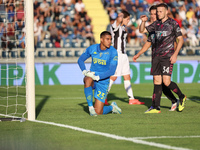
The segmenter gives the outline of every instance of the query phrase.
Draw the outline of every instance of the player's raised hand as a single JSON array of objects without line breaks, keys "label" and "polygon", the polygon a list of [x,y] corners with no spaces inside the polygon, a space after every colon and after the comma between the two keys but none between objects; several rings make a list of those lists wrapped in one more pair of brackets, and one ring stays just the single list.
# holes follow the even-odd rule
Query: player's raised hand
[{"label": "player's raised hand", "polygon": [[149,18],[145,15],[141,15],[140,18],[142,21],[142,22],[146,22],[148,19]]}]

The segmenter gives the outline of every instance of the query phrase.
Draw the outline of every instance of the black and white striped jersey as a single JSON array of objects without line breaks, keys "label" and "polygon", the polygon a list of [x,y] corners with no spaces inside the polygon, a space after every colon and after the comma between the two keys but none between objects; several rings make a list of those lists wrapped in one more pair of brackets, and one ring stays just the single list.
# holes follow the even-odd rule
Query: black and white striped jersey
[{"label": "black and white striped jersey", "polygon": [[110,30],[112,37],[112,46],[117,49],[117,51],[122,53],[125,54],[126,52],[125,48],[126,48],[127,37],[127,33],[125,29],[125,26],[121,26],[121,25],[116,26],[116,21],[110,26]]}]

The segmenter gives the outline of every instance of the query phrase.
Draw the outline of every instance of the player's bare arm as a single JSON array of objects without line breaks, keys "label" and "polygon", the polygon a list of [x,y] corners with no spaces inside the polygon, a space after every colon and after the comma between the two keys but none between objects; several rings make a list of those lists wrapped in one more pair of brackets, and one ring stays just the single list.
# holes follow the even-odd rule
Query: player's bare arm
[{"label": "player's bare arm", "polygon": [[140,55],[147,51],[150,47],[151,46],[151,42],[149,42],[147,41],[140,51],[134,56],[133,57],[133,61],[136,62],[136,59],[140,57]]},{"label": "player's bare arm", "polygon": [[176,62],[178,54],[182,46],[184,41],[183,42],[183,37],[182,36],[178,36],[177,39],[178,39],[177,46],[174,53],[171,57],[170,60],[173,65],[175,62]]},{"label": "player's bare arm", "polygon": [[142,15],[140,18],[142,21],[139,27],[139,32],[142,33],[146,33],[147,31],[145,27],[145,24],[148,19],[149,18],[145,15]]}]

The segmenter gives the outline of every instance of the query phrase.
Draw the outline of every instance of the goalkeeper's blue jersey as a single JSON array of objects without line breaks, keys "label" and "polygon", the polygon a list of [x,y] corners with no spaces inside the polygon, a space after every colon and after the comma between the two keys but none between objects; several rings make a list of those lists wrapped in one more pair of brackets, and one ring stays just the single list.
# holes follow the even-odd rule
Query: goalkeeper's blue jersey
[{"label": "goalkeeper's blue jersey", "polygon": [[117,50],[113,47],[111,46],[105,50],[101,50],[100,48],[100,44],[96,44],[87,48],[80,57],[78,61],[78,63],[82,71],[86,69],[85,66],[84,61],[90,57],[92,58],[91,67],[90,66],[90,71],[95,72],[95,75],[99,75],[100,79],[103,79],[108,78],[113,75],[114,75],[115,71],[117,66],[118,58]]}]

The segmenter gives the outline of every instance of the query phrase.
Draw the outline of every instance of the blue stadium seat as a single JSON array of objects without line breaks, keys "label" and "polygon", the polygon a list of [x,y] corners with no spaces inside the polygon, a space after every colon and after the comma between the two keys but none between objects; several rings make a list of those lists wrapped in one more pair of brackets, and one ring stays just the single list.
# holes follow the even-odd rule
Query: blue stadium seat
[{"label": "blue stadium seat", "polygon": [[138,52],[141,50],[135,50],[135,55],[139,53]]},{"label": "blue stadium seat", "polygon": [[38,53],[38,57],[45,57],[45,52],[43,51],[39,51]]},{"label": "blue stadium seat", "polygon": [[9,52],[7,51],[2,51],[2,58],[9,58]]},{"label": "blue stadium seat", "polygon": [[44,46],[43,42],[38,42],[37,44],[37,48],[44,48]]},{"label": "blue stadium seat", "polygon": [[84,41],[82,42],[81,43],[81,48],[86,48],[87,46],[86,47],[86,42]]},{"label": "blue stadium seat", "polygon": [[48,57],[56,57],[54,55],[54,51],[48,51],[47,54]]},{"label": "blue stadium seat", "polygon": [[57,57],[63,57],[63,51],[57,51],[56,54]]},{"label": "blue stadium seat", "polygon": [[46,48],[53,48],[53,44],[51,42],[47,42],[46,44]]},{"label": "blue stadium seat", "polygon": [[151,56],[151,50],[146,50],[148,51],[144,52],[144,55],[147,56]]},{"label": "blue stadium seat", "polygon": [[67,50],[66,53],[66,57],[73,57],[73,54],[71,50]]},{"label": "blue stadium seat", "polygon": [[25,51],[23,50],[24,51],[20,51],[20,57],[25,58]]},{"label": "blue stadium seat", "polygon": [[72,42],[72,47],[75,48],[79,47],[78,43],[76,42]]},{"label": "blue stadium seat", "polygon": [[178,54],[178,55],[182,56],[186,56],[186,52],[182,49],[181,49]]},{"label": "blue stadium seat", "polygon": [[80,57],[81,55],[82,54],[80,50],[76,50],[75,53],[75,57]]},{"label": "blue stadium seat", "polygon": [[195,51],[195,55],[198,55],[199,57],[200,53],[200,49],[196,49]]},{"label": "blue stadium seat", "polygon": [[18,52],[16,51],[11,51],[11,57],[14,58],[18,58]]},{"label": "blue stadium seat", "polygon": [[67,42],[65,45],[63,45],[64,48],[68,48],[71,47],[70,43]]},{"label": "blue stadium seat", "polygon": [[126,52],[127,56],[131,57],[134,56],[134,51],[130,50],[127,50]]},{"label": "blue stadium seat", "polygon": [[190,56],[194,55],[194,53],[192,49],[186,49],[186,54]]}]

